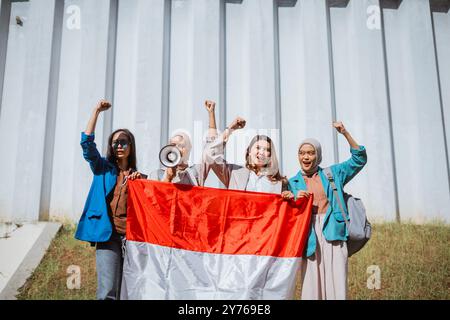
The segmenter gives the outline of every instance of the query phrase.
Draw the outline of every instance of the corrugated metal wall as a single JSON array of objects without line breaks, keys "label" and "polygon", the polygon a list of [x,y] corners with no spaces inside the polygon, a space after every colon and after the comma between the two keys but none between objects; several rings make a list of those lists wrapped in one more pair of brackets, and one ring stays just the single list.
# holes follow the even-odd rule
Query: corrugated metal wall
[{"label": "corrugated metal wall", "polygon": [[[205,98],[218,101],[218,122],[222,128],[239,114],[248,120],[247,130],[236,134],[229,143],[227,154],[229,160],[242,163],[245,146],[257,129],[274,137],[284,173],[290,177],[299,169],[296,154],[298,144],[304,137],[317,137],[324,146],[323,166],[349,158],[349,149],[344,139],[336,135],[331,126],[332,119],[341,119],[358,142],[367,146],[370,161],[364,170],[348,187],[349,191],[363,198],[372,219],[424,221],[434,219],[450,220],[450,24],[449,1],[445,0],[346,0],[251,0],[235,1],[213,0],[43,0],[19,1],[0,0],[0,136],[3,142],[0,163],[3,173],[0,189],[0,220],[78,219],[91,181],[91,173],[81,154],[79,139],[97,100],[104,97],[113,101],[113,109],[101,116],[95,136],[101,149],[111,129],[126,127],[136,133],[140,171],[148,172],[159,167],[157,153],[172,131],[181,128],[189,131],[194,141],[193,163],[200,159],[202,136],[207,128],[207,115],[202,105]],[[213,175],[207,185],[219,186]]]}]

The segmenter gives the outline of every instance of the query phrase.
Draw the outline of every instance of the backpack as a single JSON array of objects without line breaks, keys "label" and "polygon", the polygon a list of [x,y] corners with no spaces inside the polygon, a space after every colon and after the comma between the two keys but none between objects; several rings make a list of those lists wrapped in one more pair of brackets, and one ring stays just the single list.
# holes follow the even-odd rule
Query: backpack
[{"label": "backpack", "polygon": [[343,215],[348,232],[347,246],[348,252],[348,258],[360,250],[361,250],[371,237],[371,225],[367,218],[365,208],[361,199],[353,197],[353,196],[344,192],[344,200],[348,210],[349,218],[347,216],[337,190],[331,170],[331,168],[325,168],[323,170],[330,183],[331,187],[333,188],[334,196],[337,198],[340,209]]}]

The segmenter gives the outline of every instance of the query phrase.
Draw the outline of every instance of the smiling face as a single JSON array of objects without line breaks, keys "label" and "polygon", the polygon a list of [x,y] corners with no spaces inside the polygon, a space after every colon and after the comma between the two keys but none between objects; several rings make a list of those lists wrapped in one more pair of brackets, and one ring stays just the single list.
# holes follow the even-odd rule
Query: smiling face
[{"label": "smiling face", "polygon": [[120,131],[113,135],[112,141],[112,145],[114,152],[115,157],[119,160],[125,159],[125,160],[129,158],[131,148],[130,147],[130,141],[128,137],[124,132]]},{"label": "smiling face", "polygon": [[305,144],[301,146],[301,147],[298,154],[299,163],[300,163],[302,169],[305,173],[309,173],[315,170],[317,161],[317,156],[315,148],[311,145],[309,144]]},{"label": "smiling face", "polygon": [[269,142],[265,140],[257,140],[259,141],[255,142],[251,148],[249,153],[250,163],[251,164],[258,168],[262,168],[268,165],[271,159],[271,146]]}]

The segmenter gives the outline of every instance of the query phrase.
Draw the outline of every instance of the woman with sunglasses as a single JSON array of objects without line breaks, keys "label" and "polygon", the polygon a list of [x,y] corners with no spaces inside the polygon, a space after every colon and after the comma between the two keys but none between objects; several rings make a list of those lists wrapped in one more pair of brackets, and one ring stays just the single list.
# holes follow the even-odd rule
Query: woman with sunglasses
[{"label": "woman with sunglasses", "polygon": [[98,285],[97,290],[97,299],[118,299],[120,294],[120,285],[123,261],[122,250],[125,240],[127,208],[127,180],[129,175],[137,170],[135,140],[133,135],[128,129],[117,129],[108,137],[107,157],[102,157],[97,149],[94,141],[95,135],[95,129],[98,117],[102,112],[111,108],[111,103],[101,99],[95,107],[86,129],[81,135],[81,144],[84,158],[89,164],[94,175],[93,180],[75,236],[78,240],[87,241],[96,246],[96,265]]}]

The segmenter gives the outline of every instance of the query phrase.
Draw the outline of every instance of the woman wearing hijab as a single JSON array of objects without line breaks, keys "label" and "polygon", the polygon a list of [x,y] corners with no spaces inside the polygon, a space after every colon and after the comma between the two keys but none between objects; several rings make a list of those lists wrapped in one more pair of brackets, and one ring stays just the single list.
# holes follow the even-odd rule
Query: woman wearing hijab
[{"label": "woman wearing hijab", "polygon": [[[245,157],[246,161],[245,166],[227,163],[224,157],[224,150],[229,137],[235,130],[242,129],[245,125],[246,121],[238,116],[214,142],[207,145],[204,151],[204,162],[211,167],[221,181],[227,189],[242,190],[270,193],[280,193],[284,190],[287,190],[287,179],[280,174],[276,153],[273,141],[268,136],[262,135],[256,135],[251,141],[247,148]],[[210,129],[216,130],[216,128],[210,122]]]},{"label": "woman wearing hijab", "polygon": [[[281,193],[284,199],[288,199],[313,196],[313,213],[311,221],[311,227],[305,256],[302,260],[301,270],[302,274],[302,299],[309,300],[325,300],[346,299],[347,293],[347,263],[348,256],[346,242],[348,235],[348,231],[337,200],[334,196],[332,188],[320,165],[322,158],[322,149],[320,143],[314,139],[306,139],[299,145],[298,157],[301,168],[297,175],[289,180],[289,191]],[[343,188],[367,163],[367,156],[365,147],[357,144],[341,122],[332,123],[339,133],[345,137],[350,146],[351,158],[344,162],[331,166],[331,171],[342,203],[344,203]]]},{"label": "woman wearing hijab", "polygon": [[[200,164],[196,164],[189,166],[188,162],[189,162],[190,153],[192,149],[192,144],[189,135],[182,131],[176,131],[169,140],[169,144],[177,148],[181,154],[181,162],[175,167],[162,169],[158,169],[150,173],[148,179],[157,181],[177,183],[196,186],[203,186],[210,168],[204,163]],[[210,129],[208,133],[207,143],[213,140],[217,134],[216,130],[211,130],[213,125],[215,127],[215,116],[214,112],[215,108],[215,102],[210,100],[205,100],[205,107],[208,112],[209,116]],[[141,174],[137,172],[129,177],[132,180],[141,178]]]},{"label": "woman wearing hijab", "polygon": [[174,134],[169,140],[169,145],[176,147],[180,151],[181,155],[181,161],[176,167],[163,169],[158,169],[150,173],[149,179],[167,182],[179,183],[198,186],[203,184],[200,180],[200,176],[199,171],[195,165],[190,168],[188,164],[191,149],[192,149],[191,141],[187,133],[180,131]]}]

